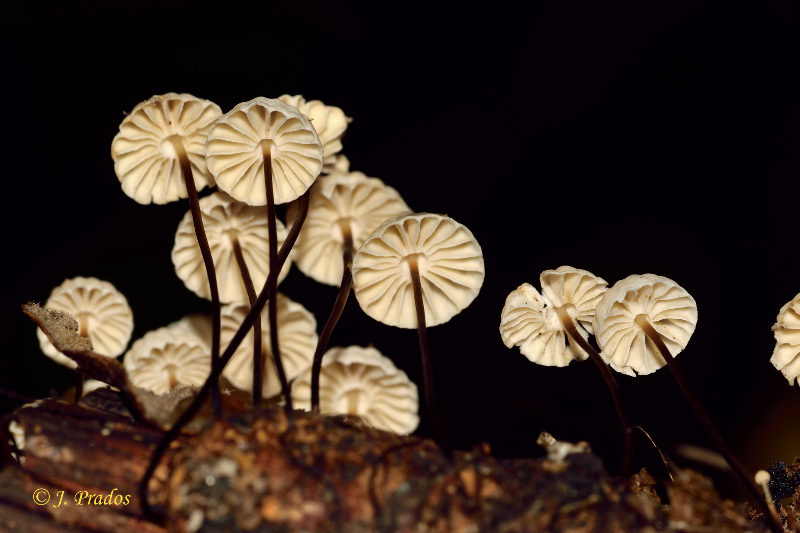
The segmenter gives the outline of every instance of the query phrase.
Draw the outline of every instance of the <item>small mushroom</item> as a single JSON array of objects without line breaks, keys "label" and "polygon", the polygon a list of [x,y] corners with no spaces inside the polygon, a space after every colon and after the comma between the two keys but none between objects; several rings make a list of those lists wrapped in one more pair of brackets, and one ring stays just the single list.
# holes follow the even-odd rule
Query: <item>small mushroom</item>
[{"label": "small mushroom", "polygon": [[338,107],[325,105],[319,100],[306,101],[301,95],[292,96],[284,94],[278,98],[285,103],[296,108],[310,119],[317,133],[323,148],[323,173],[331,173],[338,162],[337,154],[342,150],[341,140],[349,123],[352,122],[352,118],[346,117],[343,111]]},{"label": "small mushroom", "polygon": [[202,386],[210,372],[210,354],[206,344],[196,335],[174,328],[163,327],[149,332],[140,339],[134,342],[131,348],[125,355],[123,364],[131,381],[135,386],[149,390],[156,394],[163,394],[180,385]]},{"label": "small mushroom", "polygon": [[628,477],[633,454],[633,442],[632,427],[621,397],[618,384],[601,356],[587,342],[592,330],[591,324],[597,304],[606,289],[607,282],[587,271],[567,266],[562,266],[556,269],[543,271],[540,277],[543,295],[527,282],[510,293],[501,314],[500,334],[506,347],[519,346],[521,353],[533,362],[546,366],[565,367],[573,360],[583,361],[590,355],[599,370],[612,396],[617,416],[623,429],[625,442],[621,472],[622,477]]},{"label": "small mushroom", "polygon": [[771,480],[771,476],[770,473],[764,470],[758,470],[754,477],[755,482],[762,488],[764,494],[764,498],[769,508],[772,518],[778,523],[780,523],[780,516],[776,508],[768,485]]},{"label": "small mushroom", "polygon": [[[198,201],[204,221],[205,230],[216,271],[220,302],[226,303],[248,301],[248,295],[242,276],[242,268],[236,256],[241,255],[254,284],[259,287],[263,285],[269,273],[268,240],[268,223],[266,211],[235,200],[223,192],[218,191]],[[202,298],[210,299],[208,277],[202,266],[203,261],[194,230],[191,212],[187,212],[178,227],[172,252],[172,259],[176,273],[188,288]],[[282,244],[288,232],[279,220],[276,227],[278,246]],[[279,273],[278,282],[282,281],[289,272],[291,261],[287,261]]]},{"label": "small mushroom", "polygon": [[[282,356],[287,379],[291,380],[311,365],[312,358],[317,341],[316,321],[311,313],[298,303],[281,294],[277,294],[277,320]],[[223,374],[233,386],[248,392],[253,391],[253,332],[251,329],[225,368]],[[250,309],[250,305],[246,303],[234,303],[223,307],[221,344],[225,348],[236,333]],[[262,393],[266,399],[282,392],[281,382],[274,372],[265,372]],[[262,313],[261,330],[264,342],[261,343],[262,361],[274,361],[267,340],[270,336],[270,325]]]},{"label": "small mushroom", "polygon": [[355,256],[352,269],[354,293],[362,309],[371,317],[385,324],[403,328],[418,328],[426,404],[443,446],[449,450],[449,438],[439,415],[433,390],[433,379],[427,339],[427,325],[434,326],[448,321],[471,303],[477,295],[484,280],[485,270],[481,248],[469,229],[448,217],[436,214],[418,213],[398,216],[383,223],[370,235]]},{"label": "small mushroom", "polygon": [[[275,205],[292,201],[304,194],[314,182],[322,169],[323,161],[323,149],[316,131],[306,116],[280,100],[261,97],[239,104],[212,125],[206,145],[206,161],[220,188],[238,200],[253,205],[267,205],[270,272],[276,273],[268,276],[265,288],[272,295],[276,294],[278,262]],[[270,343],[285,400],[286,415],[291,419],[292,408],[288,382],[281,362],[276,319],[277,311],[275,297],[269,301]]]},{"label": "small mushroom", "polygon": [[776,339],[776,345],[770,360],[773,366],[783,374],[792,386],[797,382],[800,386],[800,293],[782,307],[777,317],[777,321],[772,330]]},{"label": "small mushroom", "polygon": [[[203,221],[198,202],[197,187],[202,188],[206,183],[213,184],[213,179],[208,171],[204,158],[207,136],[212,124],[221,114],[220,108],[211,102],[186,94],[167,93],[140,103],[123,121],[112,143],[111,153],[115,163],[115,171],[126,193],[140,203],[164,203],[188,196],[196,235],[206,272],[213,309],[211,365],[217,365],[219,358],[219,312],[220,304],[213,261],[205,234]],[[221,416],[221,399],[218,384],[213,384],[212,399],[215,413]]]},{"label": "small mushroom", "polygon": [[[738,481],[769,520],[773,520],[766,504],[761,497],[750,476],[746,475],[742,466],[732,453],[692,391],[673,357],[685,348],[696,326],[698,315],[695,301],[688,292],[671,279],[652,274],[630,276],[618,282],[610,289],[605,292],[597,306],[593,324],[593,328],[604,359],[617,371],[633,376],[653,373],[665,365],[669,367],[687,401],[727,462]],[[780,527],[772,522],[771,527],[776,531],[780,531]]]},{"label": "small mushroom", "polygon": [[[361,417],[371,426],[400,434],[411,434],[419,425],[418,406],[418,394],[416,385],[410,381],[405,373],[397,368],[391,360],[372,347],[349,346],[332,348],[325,353],[322,366],[320,390],[321,394],[320,411],[325,414],[346,414]],[[308,368],[294,383],[292,393],[295,405],[299,408],[309,409],[311,393],[311,372]]]}]

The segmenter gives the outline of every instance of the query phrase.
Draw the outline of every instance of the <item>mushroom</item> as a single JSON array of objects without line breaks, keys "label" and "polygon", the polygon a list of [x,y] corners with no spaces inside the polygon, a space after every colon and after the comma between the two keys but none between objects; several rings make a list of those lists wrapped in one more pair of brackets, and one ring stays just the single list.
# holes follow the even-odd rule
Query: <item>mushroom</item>
[{"label": "mushroom", "polygon": [[[583,361],[590,356],[599,370],[611,394],[617,415],[623,430],[625,444],[621,472],[622,478],[629,475],[633,452],[633,440],[632,427],[621,397],[618,384],[602,357],[588,343],[588,337],[592,332],[592,322],[597,304],[606,289],[607,282],[587,271],[567,266],[562,266],[556,269],[543,271],[540,277],[543,295],[527,282],[509,294],[501,314],[500,334],[506,347],[519,346],[521,353],[533,362],[546,366],[565,367],[573,360]],[[569,336],[569,344],[565,343]]]},{"label": "mushroom", "polygon": [[[267,205],[270,272],[277,272],[277,238],[275,204],[293,201],[306,192],[320,173],[323,163],[323,149],[315,130],[306,116],[280,100],[261,97],[239,104],[212,125],[206,145],[206,162],[220,188],[238,200],[253,205]],[[271,347],[282,388],[287,416],[291,419],[292,408],[288,382],[281,363],[276,320],[277,311],[275,298],[271,298],[269,304],[270,335]],[[277,277],[269,275],[265,289],[272,295],[277,293]]]},{"label": "mushroom", "polygon": [[796,381],[800,387],[800,293],[782,307],[777,317],[777,322],[772,328],[777,342],[770,361],[773,366],[785,376],[792,387]]},{"label": "mushroom", "polygon": [[[133,316],[127,300],[111,283],[94,278],[78,277],[66,280],[52,291],[45,305],[49,309],[71,313],[79,324],[79,334],[90,339],[96,353],[111,357],[116,357],[123,353],[130,339],[133,329]],[[55,348],[41,329],[37,329],[37,336],[42,350],[46,355],[60,364],[75,369],[77,364]],[[76,399],[80,399],[85,375],[80,371],[76,388]]]},{"label": "mushroom", "polygon": [[[266,211],[235,200],[223,192],[218,191],[198,201],[203,216],[207,238],[216,270],[220,302],[225,303],[248,301],[248,294],[241,273],[246,269],[256,285],[262,286],[269,272],[268,241],[268,224]],[[187,212],[178,227],[171,256],[177,275],[189,289],[202,298],[210,299],[208,279],[202,265],[202,258],[192,224],[192,212]],[[288,232],[279,220],[276,228],[279,246],[283,243]],[[279,273],[278,282],[282,281],[289,272],[291,261],[287,261]]]},{"label": "mushroom", "polygon": [[[593,328],[604,359],[617,371],[633,376],[653,373],[665,365],[669,367],[684,395],[702,424],[731,468],[739,482],[766,516],[771,518],[768,508],[761,497],[750,476],[746,475],[742,466],[732,454],[721,436],[694,394],[680,369],[674,361],[674,356],[685,348],[695,328],[698,317],[696,302],[687,291],[670,279],[652,274],[630,276],[618,282],[604,293],[597,306],[593,323]],[[773,523],[771,527],[780,532],[778,525]]]},{"label": "mushroom", "polygon": [[[183,197],[189,198],[194,227],[206,271],[213,309],[211,365],[217,364],[219,357],[219,314],[220,304],[213,261],[206,237],[198,202],[197,187],[214,182],[204,160],[205,145],[211,124],[222,114],[217,104],[186,94],[167,93],[138,104],[122,122],[119,131],[112,143],[111,154],[115,164],[115,171],[126,193],[140,203],[165,203]],[[212,394],[215,413],[221,415],[221,401],[218,384],[214,384]]]},{"label": "mushroom", "polygon": [[[279,329],[279,338],[286,377],[290,381],[311,365],[312,357],[317,342],[316,321],[311,313],[300,304],[279,293],[276,298],[277,306],[277,322]],[[244,391],[253,391],[254,377],[253,367],[254,363],[253,351],[254,343],[250,340],[253,333],[251,329],[224,369],[223,374],[232,385]],[[223,307],[221,339],[222,345],[226,347],[239,329],[250,308],[247,303],[234,303]],[[281,385],[275,373],[264,373],[262,397],[271,397],[282,392]],[[270,336],[270,325],[262,313],[261,330],[264,340]],[[266,342],[262,342],[261,346],[263,361],[274,360]]]},{"label": "mushroom", "polygon": [[385,324],[405,328],[417,328],[419,335],[426,405],[444,447],[449,449],[450,443],[436,405],[433,388],[433,379],[427,339],[427,325],[434,326],[448,321],[472,302],[477,295],[483,282],[485,270],[481,248],[469,229],[448,217],[436,214],[418,213],[400,216],[386,221],[371,234],[355,255],[352,268],[354,294],[367,315]]},{"label": "mushroom", "polygon": [[168,325],[167,328],[183,331],[195,335],[206,344],[210,353],[210,344],[212,325],[211,316],[200,313],[194,313],[185,316],[179,320]]},{"label": "mushroom", "polygon": [[132,382],[135,386],[150,390],[156,394],[163,394],[180,385],[190,385],[199,386],[204,383],[210,372],[210,355],[206,345],[197,335],[174,328],[163,327],[149,332],[133,343],[131,349],[125,354],[123,364]]},{"label": "mushroom", "polygon": [[[332,348],[325,353],[321,376],[321,412],[327,414],[342,414],[360,416],[371,426],[400,434],[411,434],[419,424],[418,407],[419,403],[416,385],[410,381],[405,373],[397,368],[391,360],[372,347],[349,346]],[[294,403],[298,408],[309,409],[311,392],[311,372],[309,368],[295,381],[292,391]]]},{"label": "mushroom", "polygon": [[762,489],[764,494],[764,498],[769,508],[770,513],[774,521],[780,524],[780,517],[775,506],[768,484],[771,480],[771,476],[770,473],[764,470],[760,470],[755,473],[754,479],[755,483],[759,485]]},{"label": "mushroom", "polygon": [[[333,330],[344,309],[351,288],[351,274],[349,266],[354,252],[383,221],[411,211],[397,191],[376,178],[370,178],[359,172],[347,173],[334,173],[319,181],[311,188],[310,213],[304,228],[299,237],[295,253],[295,259],[301,271],[321,283],[335,285],[341,280],[338,296],[330,316],[323,330],[315,353],[312,374],[312,410],[319,411],[319,376],[321,361]],[[293,203],[287,215],[287,220],[293,218]]]},{"label": "mushroom", "polygon": [[278,98],[285,103],[296,108],[310,119],[317,133],[323,148],[323,172],[327,174],[333,172],[339,161],[338,153],[342,150],[341,140],[349,123],[352,122],[352,118],[346,116],[340,108],[333,106],[327,106],[318,100],[306,101],[302,95],[291,96],[284,94]]}]

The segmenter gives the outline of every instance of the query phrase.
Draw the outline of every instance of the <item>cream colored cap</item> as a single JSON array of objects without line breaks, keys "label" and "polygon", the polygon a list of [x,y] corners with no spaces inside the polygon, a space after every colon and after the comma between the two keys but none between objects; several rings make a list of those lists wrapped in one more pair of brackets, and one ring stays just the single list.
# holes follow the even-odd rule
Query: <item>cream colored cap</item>
[{"label": "cream colored cap", "polygon": [[[207,238],[215,267],[221,302],[229,303],[249,300],[234,253],[233,238],[238,240],[256,291],[260,291],[269,273],[268,213],[262,208],[257,208],[234,200],[226,194],[219,191],[199,201]],[[207,300],[211,299],[207,275],[196,236],[191,211],[187,211],[179,225],[172,253],[172,259],[176,273],[189,289]],[[288,229],[277,219],[278,249],[288,234]],[[291,268],[291,261],[287,259],[278,277],[278,283],[285,278]]]},{"label": "cream colored cap", "polygon": [[777,317],[777,323],[771,328],[777,341],[770,361],[787,379],[790,385],[794,385],[795,381],[800,387],[800,293],[794,299],[783,306]]},{"label": "cream colored cap", "polygon": [[111,149],[115,172],[122,185],[123,191],[140,204],[165,204],[188,196],[177,155],[170,139],[181,140],[191,165],[195,184],[198,191],[208,185],[214,186],[213,179],[207,169],[205,159],[205,143],[210,126],[221,114],[220,108],[212,102],[186,94],[167,93],[155,96],[139,104],[123,119],[118,133],[114,138]]},{"label": "cream colored cap", "polygon": [[449,217],[427,213],[418,213],[400,216],[386,221],[371,234],[355,255],[352,268],[354,293],[361,307],[367,315],[385,324],[412,329],[417,327],[417,322],[409,263],[409,258],[417,261],[427,326],[435,326],[448,321],[471,303],[477,295],[484,280],[485,270],[481,248],[469,229]]},{"label": "cream colored cap", "polygon": [[[282,363],[286,377],[290,381],[311,365],[317,344],[316,321],[312,314],[300,304],[279,293],[277,301],[277,313],[278,339]],[[222,373],[234,387],[251,393],[253,380],[253,328],[250,329]],[[271,351],[270,330],[267,311],[263,311],[261,315],[262,339],[261,347],[264,361],[264,383],[262,391],[263,397],[271,397],[281,393],[281,386],[278,379]],[[235,303],[223,307],[221,318],[221,348],[224,352],[250,309],[249,303]]]},{"label": "cream colored cap", "polygon": [[133,385],[149,390],[156,394],[164,394],[179,385],[189,385],[202,386],[210,373],[210,351],[200,338],[193,334],[173,328],[164,327],[147,333],[140,339],[134,342],[131,348],[125,355],[123,364]]},{"label": "cream colored cap", "polygon": [[333,106],[327,106],[318,100],[307,101],[300,95],[292,96],[284,94],[278,98],[285,103],[296,108],[310,119],[317,133],[323,148],[323,159],[324,163],[323,172],[328,173],[334,171],[337,161],[337,153],[342,150],[341,140],[349,123],[352,122],[352,118],[346,117],[344,113],[340,108]]},{"label": "cream colored cap", "polygon": [[[123,353],[130,339],[133,329],[133,315],[126,298],[111,283],[92,277],[76,277],[65,281],[53,290],[45,305],[49,309],[71,313],[79,323],[81,335],[90,337],[95,353],[111,357],[115,357]],[[49,357],[59,363],[70,368],[77,368],[77,363],[57,350],[48,339],[45,333],[39,328],[37,334],[42,351]]]},{"label": "cream colored cap", "polygon": [[566,307],[570,316],[580,324],[589,334],[593,334],[592,323],[595,313],[595,309],[602,295],[607,289],[607,282],[587,271],[569,266],[562,266],[554,270],[545,270],[540,277],[540,281],[543,293],[549,300],[552,306],[559,307]]},{"label": "cream colored cap", "polygon": [[[346,414],[360,416],[371,426],[400,434],[411,434],[419,424],[418,408],[419,404],[417,387],[404,372],[396,368],[391,360],[372,347],[349,346],[332,348],[324,354],[320,376],[320,411],[324,414]],[[310,409],[311,387],[311,372],[309,368],[297,380],[291,389],[295,408]]]},{"label": "cream colored cap", "polygon": [[696,303],[690,294],[671,279],[651,274],[630,276],[618,282],[610,289],[605,292],[597,306],[593,324],[594,332],[601,350],[602,357],[616,370],[631,376],[650,374],[667,364],[654,344],[635,322],[636,317],[643,314],[661,336],[672,356],[676,356],[685,348],[696,326],[698,315]]},{"label": "cream colored cap", "polygon": [[[410,210],[397,191],[376,178],[370,178],[359,172],[346,173],[334,173],[316,181],[311,191],[309,212],[294,249],[296,264],[304,274],[321,283],[338,286],[341,281],[343,270],[342,256],[343,250],[343,232],[348,230],[352,238],[354,249],[358,249],[369,235],[383,222],[404,213],[410,213]],[[295,201],[287,213],[287,223],[293,220],[296,207]]]},{"label": "cream colored cap", "polygon": [[170,324],[166,327],[170,329],[174,329],[195,335],[208,346],[208,350],[210,351],[212,336],[212,320],[211,316],[200,313],[194,313],[185,316],[179,320]]},{"label": "cream colored cap", "polygon": [[283,204],[298,198],[310,187],[320,173],[323,163],[323,149],[314,127],[305,115],[280,100],[261,97],[240,104],[221,117],[210,128],[205,148],[206,162],[219,187],[237,200],[253,205],[267,205],[263,154],[266,149],[270,151],[273,176],[273,185],[275,204]]}]

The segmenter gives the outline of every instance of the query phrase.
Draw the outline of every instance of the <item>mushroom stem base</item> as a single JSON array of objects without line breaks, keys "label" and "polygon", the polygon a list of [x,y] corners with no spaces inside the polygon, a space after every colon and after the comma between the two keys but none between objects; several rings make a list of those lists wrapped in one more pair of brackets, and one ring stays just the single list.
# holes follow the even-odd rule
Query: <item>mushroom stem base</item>
[{"label": "mushroom stem base", "polygon": [[612,397],[616,413],[623,430],[624,440],[624,448],[620,476],[627,479],[630,475],[634,451],[633,428],[622,399],[618,384],[606,363],[598,353],[580,334],[572,318],[564,307],[559,307],[555,310],[572,343],[576,344],[585,351],[596,365],[601,374]]},{"label": "mushroom stem base", "polygon": [[742,487],[750,497],[753,504],[759,508],[768,524],[774,531],[782,533],[783,529],[779,522],[775,521],[765,500],[749,476],[745,474],[743,466],[732,454],[713,423],[699,402],[660,335],[651,324],[646,316],[642,314],[637,316],[634,321],[654,343],[665,360],[679,387],[698,418],[724,458]]}]

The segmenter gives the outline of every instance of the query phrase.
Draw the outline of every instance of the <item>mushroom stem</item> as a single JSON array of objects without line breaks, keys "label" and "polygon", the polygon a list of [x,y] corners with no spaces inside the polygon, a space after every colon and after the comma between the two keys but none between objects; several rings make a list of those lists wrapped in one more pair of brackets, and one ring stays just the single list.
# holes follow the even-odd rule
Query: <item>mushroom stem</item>
[{"label": "mushroom stem", "polygon": [[[253,327],[254,336],[252,400],[254,410],[260,410],[262,405],[263,377],[262,337],[261,320],[255,320]],[[234,238],[232,240],[234,253],[239,267],[251,307],[253,306],[257,298],[253,283],[240,246],[238,239]]]},{"label": "mushroom stem", "polygon": [[75,391],[74,404],[77,404],[83,395],[83,391],[85,380],[85,375],[82,371],[78,370],[78,375],[76,383]]},{"label": "mushroom stem", "polygon": [[[171,136],[169,139],[178,158],[181,168],[188,195],[195,231],[208,278],[213,310],[212,319],[211,366],[212,372],[219,365],[220,357],[219,349],[220,335],[221,306],[217,280],[211,252],[206,235],[199,205],[199,201],[190,162],[181,138],[177,136]],[[221,398],[218,380],[212,386],[212,407],[216,417],[221,419],[222,413]]]},{"label": "mushroom stem", "polygon": [[759,507],[765,518],[770,528],[777,532],[783,532],[783,529],[771,514],[769,508],[753,482],[744,472],[744,468],[729,450],[725,442],[701,405],[689,385],[680,369],[676,364],[661,336],[654,328],[645,315],[641,314],[635,318],[635,322],[654,343],[665,360],[679,387],[698,418],[737,478],[740,484],[745,490],[755,505]]},{"label": "mushroom stem", "polygon": [[618,419],[622,426],[624,438],[624,450],[620,476],[626,480],[630,475],[634,449],[633,444],[633,427],[630,421],[624,404],[622,400],[618,384],[606,363],[594,348],[580,335],[572,318],[564,307],[556,307],[556,312],[571,341],[587,352],[599,370],[611,394]]},{"label": "mushroom stem", "polygon": [[270,271],[261,292],[227,347],[221,356],[219,365],[212,368],[210,375],[191,403],[174,424],[164,435],[156,447],[144,474],[139,489],[140,501],[145,514],[150,517],[157,518],[157,514],[148,501],[147,494],[149,482],[163,456],[170,444],[179,434],[182,428],[191,421],[203,405],[213,385],[218,383],[219,377],[248,332],[259,318],[266,302],[274,294],[269,290],[271,277],[277,277],[279,271],[283,266],[288,257],[308,214],[310,191],[306,191],[299,199],[298,211],[291,228],[278,254],[278,268]]},{"label": "mushroom stem", "polygon": [[[267,290],[273,295],[277,293],[277,276],[280,269],[277,258],[277,239],[276,216],[274,198],[270,142],[261,142],[264,161],[264,169],[268,216],[269,259],[270,265],[270,272],[267,278]],[[288,419],[291,424],[293,420],[293,409],[289,386],[283,367],[280,355],[277,325],[277,298],[271,297],[269,301],[269,316],[271,351],[285,401],[284,407]]]},{"label": "mushroom stem", "polygon": [[440,416],[433,386],[433,373],[428,344],[426,322],[421,285],[417,261],[413,255],[407,259],[412,283],[417,320],[420,349],[422,359],[424,391],[426,406],[434,425],[438,440],[448,454],[452,448],[449,434],[446,429]]},{"label": "mushroom stem", "polygon": [[351,289],[352,279],[351,264],[352,266],[353,249],[352,236],[348,226],[342,225],[342,232],[344,240],[343,245],[343,270],[342,279],[337,297],[331,314],[320,335],[313,359],[311,377],[311,411],[319,414],[319,383],[322,359],[333,331],[343,311]]}]

